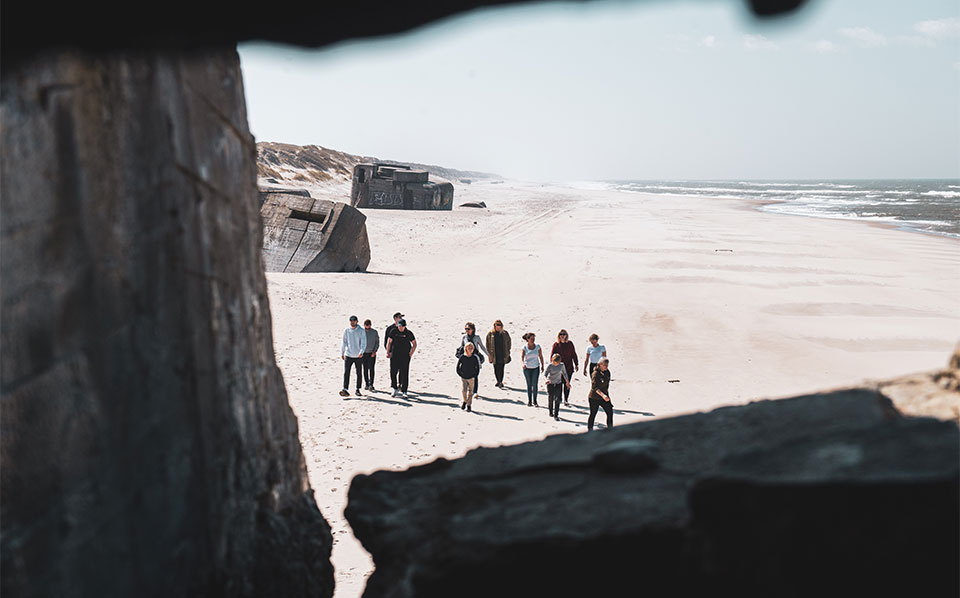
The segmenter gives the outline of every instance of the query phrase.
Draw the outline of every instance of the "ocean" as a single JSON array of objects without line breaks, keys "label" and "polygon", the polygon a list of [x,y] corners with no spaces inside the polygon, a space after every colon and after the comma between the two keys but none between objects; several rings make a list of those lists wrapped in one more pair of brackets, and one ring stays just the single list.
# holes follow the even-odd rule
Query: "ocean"
[{"label": "ocean", "polygon": [[885,222],[905,230],[960,238],[960,179],[908,180],[706,181],[603,181],[600,186],[623,191],[663,195],[693,195],[724,198],[744,198],[773,202],[759,208],[765,211],[793,215]]}]

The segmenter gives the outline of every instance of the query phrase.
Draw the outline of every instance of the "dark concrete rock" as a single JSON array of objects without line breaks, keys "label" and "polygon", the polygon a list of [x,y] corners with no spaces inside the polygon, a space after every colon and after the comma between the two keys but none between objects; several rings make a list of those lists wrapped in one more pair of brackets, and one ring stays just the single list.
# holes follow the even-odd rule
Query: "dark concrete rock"
[{"label": "dark concrete rock", "polygon": [[255,147],[247,126],[238,55],[232,47],[194,54],[181,52],[89,56],[75,51],[35,56],[2,71],[0,186],[0,336],[0,399],[3,408],[0,441],[0,499],[3,509],[0,561],[3,596],[329,596],[332,592],[329,530],[311,498],[297,427],[273,353],[255,182]]},{"label": "dark concrete rock", "polygon": [[[777,488],[781,494],[806,493],[812,506],[803,517],[822,516],[835,536],[845,538],[845,565],[859,576],[868,563],[858,559],[858,545],[879,540],[890,552],[884,557],[881,545],[863,549],[887,578],[842,577],[884,595],[887,581],[903,582],[924,573],[924,587],[938,591],[955,589],[957,566],[942,564],[957,555],[957,427],[945,422],[905,420],[875,391],[857,390],[718,409],[711,412],[613,428],[610,432],[550,436],[543,441],[493,449],[480,448],[455,461],[442,460],[403,472],[378,472],[353,478],[345,515],[377,565],[364,596],[480,596],[533,592],[537,595],[609,595],[717,593],[762,596],[796,593],[788,586],[769,587],[768,581],[805,575],[802,588],[828,587],[829,575],[845,575],[842,567],[804,569],[788,561],[789,549],[758,556],[781,528],[769,524],[776,514],[790,520],[791,503],[754,501],[738,483],[752,479],[752,487]],[[728,532],[739,528],[758,545],[741,551]],[[738,493],[746,497],[733,520],[717,523]],[[897,532],[865,534],[867,520],[884,527],[896,521]],[[808,534],[797,551],[817,552],[821,541]],[[855,501],[863,511],[856,523],[845,520]],[[752,558],[775,571],[750,574]],[[904,551],[888,542],[903,542],[915,553],[903,562]],[[930,520],[944,521],[941,531],[929,534]],[[860,449],[845,450],[841,441],[846,437]],[[925,488],[914,501],[910,489]],[[788,546],[792,538],[780,534],[779,541]],[[756,460],[756,469],[742,469]],[[846,507],[830,508],[838,500]]]},{"label": "dark concrete rock", "polygon": [[658,444],[654,441],[646,439],[624,439],[612,443],[597,450],[593,455],[593,464],[601,470],[612,473],[640,473],[655,469],[659,466],[658,449]]},{"label": "dark concrete rock", "polygon": [[275,272],[348,272],[365,271],[371,257],[369,241],[365,224],[366,216],[354,207],[343,203],[311,198],[307,195],[280,193],[268,193],[260,209],[263,220],[263,252],[266,271]]},{"label": "dark concrete rock", "polygon": [[459,207],[478,208],[486,208],[486,202],[480,201],[478,202],[466,202],[459,205]]},{"label": "dark concrete rock", "polygon": [[808,596],[822,593],[826,584],[835,595],[909,595],[921,589],[926,596],[955,596],[960,590],[958,580],[960,512],[957,426],[950,423],[920,417],[863,429],[836,431],[774,444],[770,449],[741,452],[724,458],[717,469],[696,482],[689,493],[693,529],[697,535],[703,573],[712,585],[738,588],[742,594]]},{"label": "dark concrete rock", "polygon": [[[530,0],[460,0],[438,3],[410,3],[378,2],[369,7],[351,3],[321,3],[304,0],[290,0],[271,6],[269,10],[224,11],[220,4],[172,0],[146,18],[128,13],[129,5],[118,0],[98,0],[83,3],[52,0],[45,2],[4,2],[1,24],[2,56],[6,60],[36,49],[71,45],[95,50],[141,48],[158,49],[212,47],[250,40],[265,40],[312,47],[317,47],[353,38],[399,33],[464,12],[487,6],[528,4]],[[763,16],[790,11],[803,4],[805,0],[749,0],[754,14]],[[388,111],[373,116],[388,124],[393,115]],[[726,2],[739,9],[743,2]]]}]

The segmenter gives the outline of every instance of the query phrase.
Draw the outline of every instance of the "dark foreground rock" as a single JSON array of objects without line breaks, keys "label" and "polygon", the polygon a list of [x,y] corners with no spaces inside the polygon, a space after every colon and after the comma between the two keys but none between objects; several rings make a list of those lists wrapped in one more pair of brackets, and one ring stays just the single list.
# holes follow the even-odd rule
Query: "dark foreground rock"
[{"label": "dark foreground rock", "polygon": [[328,596],[332,594],[331,536],[310,491],[296,425],[273,354],[269,308],[261,258],[261,228],[255,184],[255,147],[247,125],[237,50],[226,48],[194,54],[176,51],[92,56],[69,52],[36,55],[2,71],[0,99],[3,121],[0,166],[0,276],[2,280],[0,396],[3,411],[0,438],[0,501],[2,505],[2,596]]},{"label": "dark foreground rock", "polygon": [[365,597],[539,595],[736,595],[740,596],[897,595],[956,596],[958,588],[958,474],[958,428],[950,422],[903,417],[875,391],[857,390],[718,409],[711,412],[618,427],[608,432],[550,436],[543,441],[493,449],[480,448],[455,461],[441,460],[403,472],[382,472],[354,477],[345,514],[359,539],[372,554],[376,564]]}]

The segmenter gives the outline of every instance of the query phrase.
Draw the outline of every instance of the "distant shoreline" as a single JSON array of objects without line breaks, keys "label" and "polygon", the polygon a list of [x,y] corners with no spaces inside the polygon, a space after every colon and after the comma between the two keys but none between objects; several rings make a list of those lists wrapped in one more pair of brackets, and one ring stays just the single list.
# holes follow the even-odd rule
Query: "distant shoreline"
[{"label": "distant shoreline", "polygon": [[[726,181],[715,180],[695,181],[588,181],[564,183],[567,188],[589,190],[606,190],[657,197],[680,197],[743,201],[753,209],[772,214],[859,222],[888,229],[927,234],[960,241],[960,218],[950,219],[950,211],[960,214],[960,179],[868,179],[781,181],[750,181],[730,179]],[[820,205],[804,204],[803,200],[811,197],[821,200]],[[850,210],[866,211],[870,216],[863,216]],[[763,197],[764,193],[783,195],[779,197]],[[770,206],[782,206],[786,209],[770,209]],[[920,187],[915,190],[903,190],[911,186]],[[683,192],[682,186],[688,186],[689,192]]]}]

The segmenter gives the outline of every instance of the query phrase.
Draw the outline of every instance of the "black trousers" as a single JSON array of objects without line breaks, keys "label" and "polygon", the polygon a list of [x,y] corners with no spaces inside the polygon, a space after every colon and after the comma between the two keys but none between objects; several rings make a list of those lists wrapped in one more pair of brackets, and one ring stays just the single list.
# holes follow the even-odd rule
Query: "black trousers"
[{"label": "black trousers", "polygon": [[[563,390],[564,402],[568,401],[571,390],[571,388],[569,388],[565,385],[563,385]],[[571,383],[573,380],[573,374],[576,368],[574,367],[573,371],[568,368],[567,375]]]},{"label": "black trousers", "polygon": [[371,353],[364,353],[362,359],[363,378],[366,386],[372,387],[374,381],[376,357]]},{"label": "black trousers", "polygon": [[356,371],[356,387],[359,391],[361,384],[361,364],[362,358],[354,357],[345,357],[344,362],[344,368],[343,389],[349,389],[350,373],[351,367],[354,367]]},{"label": "black trousers", "polygon": [[558,414],[562,395],[562,389],[565,385],[562,383],[554,384],[547,383],[549,415],[554,416]]},{"label": "black trousers", "polygon": [[498,384],[502,385],[503,383],[504,372],[505,364],[501,363],[494,363],[494,370],[496,379]]},{"label": "black trousers", "polygon": [[606,414],[607,428],[609,429],[613,427],[613,410],[612,401],[605,401],[602,399],[589,398],[589,402],[590,412],[587,424],[588,424],[588,430],[592,430],[598,410],[602,407]]},{"label": "black trousers", "polygon": [[391,357],[390,364],[391,379],[392,387],[398,389],[402,392],[407,392],[409,379],[409,371],[410,357],[408,353],[401,354],[393,353]]},{"label": "black trousers", "polygon": [[592,380],[592,375],[594,371],[598,366],[598,364],[596,363],[591,363],[593,362],[589,363],[589,375]]}]

